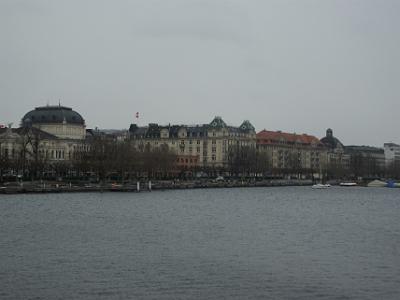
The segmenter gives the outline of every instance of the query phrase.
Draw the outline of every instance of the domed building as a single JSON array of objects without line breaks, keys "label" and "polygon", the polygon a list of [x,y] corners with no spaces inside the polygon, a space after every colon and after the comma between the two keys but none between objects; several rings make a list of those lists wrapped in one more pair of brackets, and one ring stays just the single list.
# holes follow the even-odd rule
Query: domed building
[{"label": "domed building", "polygon": [[326,136],[322,138],[321,139],[320,141],[328,148],[332,151],[342,151],[344,150],[344,146],[337,138],[333,136],[333,130],[329,128],[326,131]]},{"label": "domed building", "polygon": [[[47,166],[57,163],[69,162],[74,159],[74,154],[79,151],[87,151],[88,147],[86,139],[86,130],[85,122],[80,114],[68,107],[59,106],[48,106],[38,107],[30,111],[23,116],[20,128],[4,128],[0,128],[0,163],[3,161],[8,161],[10,165],[19,166],[21,161],[25,161],[24,165],[29,165],[28,161],[34,161],[36,166],[40,165]],[[16,169],[12,172],[25,172],[15,167]],[[0,166],[0,169],[5,167]]]},{"label": "domed building", "polygon": [[59,105],[57,106],[47,106],[37,107],[25,114],[22,120],[22,126],[32,126],[62,139],[84,140],[86,136],[86,129],[85,122],[82,116],[77,112],[68,107]]},{"label": "domed building", "polygon": [[329,128],[326,131],[326,136],[320,139],[320,140],[325,146],[328,150],[328,162],[331,168],[334,167],[336,168],[339,167],[346,169],[350,168],[349,167],[350,161],[350,157],[349,155],[345,153],[345,147],[340,141],[340,140],[333,136],[333,130]]}]

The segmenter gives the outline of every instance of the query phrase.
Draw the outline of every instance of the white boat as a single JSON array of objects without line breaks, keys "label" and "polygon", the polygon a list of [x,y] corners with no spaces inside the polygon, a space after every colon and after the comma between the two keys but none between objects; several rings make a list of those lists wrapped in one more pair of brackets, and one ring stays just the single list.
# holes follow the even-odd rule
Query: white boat
[{"label": "white boat", "polygon": [[338,185],[345,187],[350,187],[357,186],[357,183],[353,182],[343,182]]},{"label": "white boat", "polygon": [[387,185],[387,183],[383,181],[377,180],[375,180],[373,181],[367,184],[369,185],[366,186],[371,187],[386,187]]},{"label": "white boat", "polygon": [[324,189],[329,188],[332,186],[329,184],[324,184],[318,183],[320,184],[315,184],[311,187],[314,189]]}]

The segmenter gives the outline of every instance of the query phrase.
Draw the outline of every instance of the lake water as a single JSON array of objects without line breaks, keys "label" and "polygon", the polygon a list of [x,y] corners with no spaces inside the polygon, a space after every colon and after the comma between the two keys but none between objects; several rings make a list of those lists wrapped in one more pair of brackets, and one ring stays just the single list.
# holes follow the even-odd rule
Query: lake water
[{"label": "lake water", "polygon": [[216,189],[163,191],[147,193],[108,193],[17,195],[0,195],[0,299],[400,299],[400,189],[374,188],[333,188],[326,190],[314,190],[309,187],[285,187],[279,188]]}]

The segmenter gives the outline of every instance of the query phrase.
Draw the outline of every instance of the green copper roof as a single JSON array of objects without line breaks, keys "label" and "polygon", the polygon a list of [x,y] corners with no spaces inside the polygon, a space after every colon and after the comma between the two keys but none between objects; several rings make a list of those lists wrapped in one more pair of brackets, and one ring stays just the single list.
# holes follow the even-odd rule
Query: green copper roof
[{"label": "green copper roof", "polygon": [[254,131],[255,129],[253,125],[251,124],[249,120],[246,120],[240,125],[240,129],[246,131]]},{"label": "green copper roof", "polygon": [[222,128],[227,126],[225,122],[224,122],[220,116],[216,116],[213,120],[209,125],[210,126],[214,128]]}]

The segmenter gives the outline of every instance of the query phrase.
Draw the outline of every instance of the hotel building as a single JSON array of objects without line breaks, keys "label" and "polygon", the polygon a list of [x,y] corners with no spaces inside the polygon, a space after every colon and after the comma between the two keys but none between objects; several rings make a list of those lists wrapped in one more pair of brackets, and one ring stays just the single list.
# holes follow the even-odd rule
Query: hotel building
[{"label": "hotel building", "polygon": [[228,167],[228,157],[229,149],[234,146],[245,147],[256,147],[256,135],[255,130],[251,123],[247,120],[237,127],[227,125],[222,118],[217,116],[209,124],[193,125],[172,125],[162,126],[154,123],[144,127],[139,127],[135,124],[131,125],[129,130],[130,134],[130,140],[138,150],[142,150],[146,147],[154,148],[162,145],[166,146],[178,155],[178,164],[187,163],[194,167],[220,169]]}]

